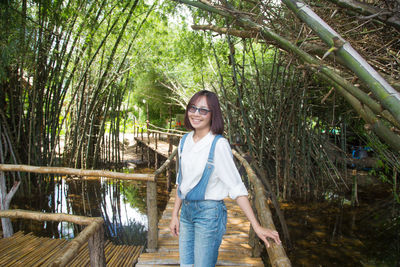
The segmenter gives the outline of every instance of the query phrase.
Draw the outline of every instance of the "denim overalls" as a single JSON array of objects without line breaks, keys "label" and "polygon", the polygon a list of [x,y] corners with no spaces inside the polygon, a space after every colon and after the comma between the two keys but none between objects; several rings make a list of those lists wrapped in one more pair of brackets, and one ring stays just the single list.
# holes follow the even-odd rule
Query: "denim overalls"
[{"label": "denim overalls", "polygon": [[[213,200],[205,200],[205,193],[209,179],[214,169],[214,163],[213,165],[215,147],[217,142],[221,135],[216,135],[211,146],[206,165],[199,183],[187,193],[184,199],[178,186],[178,195],[182,200],[180,219],[179,245],[180,261],[181,266],[186,267],[190,266],[201,267],[210,267],[215,266],[218,256],[218,250],[224,234],[226,230],[227,214],[225,205],[222,200],[217,201]],[[180,154],[182,154],[184,142],[188,134],[182,137],[180,148]],[[180,165],[178,175],[178,184],[180,185],[182,180],[181,167]]]}]

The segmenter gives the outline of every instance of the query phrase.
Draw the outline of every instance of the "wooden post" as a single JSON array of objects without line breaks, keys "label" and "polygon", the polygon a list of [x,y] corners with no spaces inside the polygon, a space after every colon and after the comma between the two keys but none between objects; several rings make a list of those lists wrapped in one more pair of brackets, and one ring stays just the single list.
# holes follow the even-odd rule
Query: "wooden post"
[{"label": "wooden post", "polygon": [[173,136],[168,135],[168,139],[167,137],[169,146],[168,150],[168,154],[170,154],[172,151],[172,139],[171,141],[172,137]]},{"label": "wooden post", "polygon": [[155,156],[155,169],[158,169],[158,155],[157,151],[154,152]]},{"label": "wooden post", "polygon": [[[171,192],[171,180],[172,174],[170,166],[168,165],[166,169],[167,184],[167,188],[168,192]],[[168,157],[170,157],[171,153],[171,152],[172,151],[168,151]],[[169,136],[167,133],[167,139],[169,143]],[[176,164],[178,164],[177,161]],[[170,150],[170,148],[168,149]]]},{"label": "wooden post", "polygon": [[144,157],[144,144],[141,144],[141,160],[143,163]]},{"label": "wooden post", "polygon": [[157,151],[158,145],[158,140],[157,140],[159,136],[159,133],[155,133],[155,148]]},{"label": "wooden post", "polygon": [[353,183],[352,187],[351,204],[352,207],[357,206],[358,206],[359,202],[358,201],[358,197],[357,192],[358,194],[357,183],[357,171],[355,168],[352,172]]},{"label": "wooden post", "polygon": [[148,136],[147,140],[148,138],[147,143],[147,159],[148,163],[147,165],[149,169],[150,167],[150,135],[149,126],[149,122],[147,119],[146,123],[147,127],[146,125],[147,129],[147,138]]},{"label": "wooden post", "polygon": [[104,227],[102,223],[101,225],[97,231],[89,238],[88,243],[90,259],[90,263],[91,267],[106,266],[106,263],[104,251],[104,247],[105,243],[104,238]]},{"label": "wooden post", "polygon": [[133,128],[134,132],[134,134],[133,132],[135,138],[136,126],[136,121],[134,116],[133,121],[133,126],[134,130]]},{"label": "wooden post", "polygon": [[147,119],[146,124],[147,130],[148,144],[150,144],[150,133],[149,126],[149,122]]},{"label": "wooden post", "polygon": [[148,226],[147,251],[150,252],[155,252],[157,249],[158,228],[157,195],[157,189],[156,184],[157,176],[154,183],[151,181],[147,182],[147,204]]},{"label": "wooden post", "polygon": [[[10,206],[11,201],[14,195],[18,189],[21,182],[19,181],[14,183],[12,187],[9,192],[7,192],[6,181],[4,172],[1,169],[0,174],[0,202],[1,200],[0,206],[0,210],[8,210]],[[2,230],[3,237],[9,237],[13,235],[14,233],[12,225],[10,218],[1,218]]]},{"label": "wooden post", "polygon": [[167,172],[167,188],[168,192],[171,192],[172,186],[171,188],[172,173],[171,169],[168,165]]},{"label": "wooden post", "polygon": [[150,146],[148,146],[147,149],[147,158],[148,164],[147,165],[149,169],[150,167]]}]

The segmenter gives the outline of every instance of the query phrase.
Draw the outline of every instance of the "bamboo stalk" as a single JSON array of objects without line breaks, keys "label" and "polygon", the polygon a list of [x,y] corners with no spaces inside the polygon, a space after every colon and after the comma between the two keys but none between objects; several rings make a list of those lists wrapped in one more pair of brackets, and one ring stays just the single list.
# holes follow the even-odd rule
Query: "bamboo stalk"
[{"label": "bamboo stalk", "polygon": [[[318,36],[330,47],[335,48],[336,54],[345,62],[346,66],[352,70],[363,81],[380,101],[385,108],[391,112],[398,122],[400,122],[400,94],[370,66],[352,46],[328,25],[304,3],[298,0],[283,0],[286,6],[290,9],[304,22],[315,31]],[[335,38],[339,41],[335,43]]]},{"label": "bamboo stalk", "polygon": [[[164,134],[168,136],[172,136],[181,137],[184,135],[182,134],[170,133],[162,131],[149,129],[147,131],[151,133],[155,133]],[[167,128],[166,130],[168,130]]]},{"label": "bamboo stalk", "polygon": [[71,241],[70,241],[64,254],[53,262],[51,266],[66,266],[78,252],[81,246],[85,244],[96,232],[102,225],[103,223],[103,219],[101,219],[101,222],[98,218],[97,220],[93,222],[89,225],[76,237]]},{"label": "bamboo stalk", "polygon": [[[263,185],[251,167],[245,159],[239,153],[234,150],[232,150],[233,155],[241,162],[245,168],[248,176],[254,188],[256,209],[257,209],[260,222],[263,226],[272,229],[276,229],[272,219],[272,215],[270,210],[268,206],[266,205],[267,201],[265,194]],[[278,245],[274,242],[270,242],[270,246],[267,250],[272,267],[273,266],[280,266],[287,267],[291,266],[290,260],[288,258],[282,244]]]},{"label": "bamboo stalk", "polygon": [[148,252],[152,252],[156,251],[157,247],[158,239],[158,222],[157,199],[157,186],[156,182],[148,181],[147,184],[147,205],[148,227],[148,235],[147,242]]},{"label": "bamboo stalk", "polygon": [[161,167],[157,169],[154,173],[154,177],[158,177],[158,175],[162,173],[167,167],[168,166],[173,162],[173,159],[177,154],[178,149],[176,147],[173,152],[170,155],[167,160],[163,163]]},{"label": "bamboo stalk", "polygon": [[53,214],[33,211],[29,211],[18,209],[14,209],[12,210],[4,210],[0,211],[0,217],[15,218],[19,218],[36,220],[41,221],[65,221],[81,225],[88,225],[94,222],[99,222],[104,220],[100,217],[88,217],[61,213]]},{"label": "bamboo stalk", "polygon": [[[157,126],[150,123],[149,122],[149,126],[151,126],[153,128],[158,129],[162,131],[161,133],[164,134],[172,134],[169,132],[175,132],[182,135],[187,133],[188,132],[174,129],[167,129],[160,127]],[[164,132],[164,130],[167,130],[167,132]],[[153,129],[152,131],[154,131]]]},{"label": "bamboo stalk", "polygon": [[108,171],[98,170],[87,170],[70,168],[58,167],[31,166],[27,165],[0,164],[0,171],[10,171],[29,172],[46,174],[53,173],[69,175],[86,176],[104,177],[111,178],[127,180],[152,181],[155,181],[154,174],[134,174],[120,173]]}]

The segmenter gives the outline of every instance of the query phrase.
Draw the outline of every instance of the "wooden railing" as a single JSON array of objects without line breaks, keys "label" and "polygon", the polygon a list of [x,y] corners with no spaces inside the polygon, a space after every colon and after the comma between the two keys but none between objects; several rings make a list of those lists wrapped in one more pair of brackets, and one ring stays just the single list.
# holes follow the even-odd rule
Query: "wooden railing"
[{"label": "wooden railing", "polygon": [[[232,150],[233,155],[238,159],[245,169],[250,182],[253,186],[254,194],[254,202],[258,217],[260,221],[261,225],[267,228],[275,230],[275,226],[272,219],[272,214],[267,203],[266,193],[265,193],[263,184],[257,176],[245,158],[236,151]],[[272,266],[288,267],[291,266],[291,262],[287,256],[282,244],[278,245],[273,242],[269,242],[270,244],[269,248],[267,248],[267,254],[268,252],[270,262]]]},{"label": "wooden railing", "polygon": [[[177,140],[178,142],[180,137],[181,138],[188,131],[182,131],[174,129],[168,129],[159,127],[152,124],[148,123],[146,127],[147,139],[148,142],[150,142],[150,138],[151,134],[153,136],[155,140],[155,145],[157,149],[157,143],[160,138],[161,140],[161,135],[163,135],[167,136],[167,143],[170,144],[170,152],[172,152],[172,145],[174,140],[172,139],[177,138],[176,142]],[[142,127],[138,127],[136,132],[138,133],[140,132],[141,139],[143,142],[144,138],[143,136],[144,128]]]},{"label": "wooden railing", "polygon": [[[149,149],[151,136],[154,140],[155,146],[155,150],[159,149],[158,148],[158,143],[162,138],[166,136],[166,141],[168,144],[168,157],[172,153],[174,145],[178,143],[181,137],[188,132],[172,129],[167,129],[156,126],[152,124],[148,123],[146,127],[135,126],[134,135],[138,138],[136,139],[146,144]],[[148,167],[150,167],[150,149],[147,150]],[[158,169],[158,158],[155,153],[155,168]],[[144,156],[143,145],[141,153],[142,157],[143,162],[143,154]],[[138,146],[136,146],[136,153],[138,153]],[[146,132],[146,136],[145,138],[144,132]]]},{"label": "wooden railing", "polygon": [[[66,266],[77,254],[81,246],[88,241],[91,266],[106,266],[104,252],[104,227],[103,229],[104,220],[98,217],[90,218],[91,217],[78,216],[60,213],[56,214],[51,214],[38,212],[18,210],[1,210],[0,217],[32,219],[42,221],[65,221],[83,225],[87,225],[82,232],[69,243],[68,248],[62,256],[53,262],[53,266]],[[59,167],[44,167],[24,165],[18,165],[0,164],[0,176],[4,177],[2,172],[10,171],[28,172],[46,174],[61,174],[66,175],[89,176],[104,177],[116,179],[132,180],[147,181],[147,201],[148,219],[150,223],[157,220],[157,207],[156,196],[157,192],[156,185],[156,174],[130,174],[99,170],[87,170]],[[152,240],[154,233],[154,229],[149,227],[148,238]]]},{"label": "wooden railing", "polygon": [[69,242],[63,255],[55,259],[51,266],[66,266],[78,253],[80,248],[88,241],[90,261],[91,266],[106,266],[104,251],[104,226],[103,228],[104,220],[100,217],[89,217],[72,215],[60,213],[56,214],[50,214],[46,213],[22,210],[17,209],[15,210],[4,210],[0,211],[0,217],[29,219],[41,221],[57,221],[61,222],[65,221],[81,225],[87,225],[74,239]]},{"label": "wooden railing", "polygon": [[157,199],[157,194],[156,185],[157,177],[173,162],[174,162],[173,158],[177,156],[177,147],[174,150],[160,168],[157,169],[154,173],[155,182],[152,183],[148,182],[147,195],[147,203],[148,223],[149,227],[148,228],[148,237],[147,248],[148,252],[156,252],[158,245],[158,222]]},{"label": "wooden railing", "polygon": [[150,181],[154,181],[154,174],[148,174],[126,173],[121,173],[109,171],[99,170],[90,170],[61,167],[34,166],[28,165],[20,165],[4,164],[0,164],[0,171],[8,171],[8,172],[12,171],[25,172],[47,174],[59,174],[68,175],[85,176],[104,177],[118,179],[129,180]]}]

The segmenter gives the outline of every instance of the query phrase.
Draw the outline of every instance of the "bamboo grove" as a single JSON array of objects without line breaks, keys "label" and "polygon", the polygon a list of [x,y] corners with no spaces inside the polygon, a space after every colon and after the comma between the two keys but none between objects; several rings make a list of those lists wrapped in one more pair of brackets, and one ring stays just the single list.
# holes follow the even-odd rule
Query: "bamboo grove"
[{"label": "bamboo grove", "polygon": [[[200,89],[214,90],[220,96],[227,126],[226,135],[237,149],[247,153],[265,186],[283,199],[299,198],[305,200],[323,198],[329,190],[342,193],[350,190],[352,177],[348,172],[350,146],[359,140],[372,146],[380,162],[384,162],[390,171],[385,174],[393,187],[394,196],[399,194],[397,182],[399,143],[399,49],[399,4],[395,1],[370,1],[356,5],[344,0],[309,1],[305,4],[298,1],[167,1],[28,1],[1,2],[1,9],[0,110],[0,162],[17,164],[103,168],[110,162],[121,162],[122,133],[128,130],[127,123],[133,113],[137,119],[147,111],[150,121],[162,123],[171,113],[182,113],[189,95]],[[342,48],[349,45],[359,53],[344,53]],[[30,182],[28,178],[23,184],[27,189]]]},{"label": "bamboo grove", "polygon": [[[2,2],[1,4],[2,41],[1,92],[1,126],[2,162],[13,163],[24,163],[32,165],[58,165],[90,168],[102,161],[119,161],[119,123],[123,116],[121,110],[123,98],[130,82],[127,58],[132,51],[136,37],[152,8],[137,1],[120,2],[98,1],[42,1],[34,2],[20,1]],[[60,137],[65,144],[63,158],[58,157],[60,150]],[[105,136],[106,131],[111,134]]]}]

